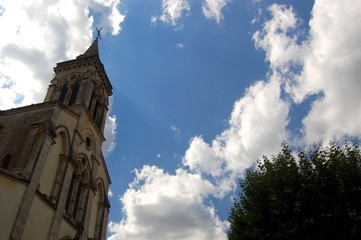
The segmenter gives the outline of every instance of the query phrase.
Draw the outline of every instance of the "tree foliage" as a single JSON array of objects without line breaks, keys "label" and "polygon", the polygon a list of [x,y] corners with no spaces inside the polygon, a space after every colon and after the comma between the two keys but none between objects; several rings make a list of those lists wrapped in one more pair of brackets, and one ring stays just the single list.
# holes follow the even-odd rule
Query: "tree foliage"
[{"label": "tree foliage", "polygon": [[236,200],[230,212],[230,228],[228,235],[228,240],[258,239],[361,239],[361,154],[357,145],[348,143],[341,147],[333,142],[327,147],[314,146],[311,150],[305,151],[299,150],[298,156],[293,155],[286,143],[282,143],[282,150],[278,155],[270,158],[266,157],[258,161],[257,166],[246,171],[244,179],[240,183],[241,190],[240,199]]}]

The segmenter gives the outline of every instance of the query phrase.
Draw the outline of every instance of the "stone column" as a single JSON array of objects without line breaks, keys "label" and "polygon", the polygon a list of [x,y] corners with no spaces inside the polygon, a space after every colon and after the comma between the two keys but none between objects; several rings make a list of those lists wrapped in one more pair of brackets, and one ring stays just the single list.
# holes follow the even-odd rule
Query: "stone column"
[{"label": "stone column", "polygon": [[50,198],[51,202],[55,205],[57,204],[60,192],[60,185],[63,180],[66,171],[67,165],[66,155],[62,154],[59,157],[59,164],[57,168],[57,171],[55,181],[54,181],[52,190]]}]

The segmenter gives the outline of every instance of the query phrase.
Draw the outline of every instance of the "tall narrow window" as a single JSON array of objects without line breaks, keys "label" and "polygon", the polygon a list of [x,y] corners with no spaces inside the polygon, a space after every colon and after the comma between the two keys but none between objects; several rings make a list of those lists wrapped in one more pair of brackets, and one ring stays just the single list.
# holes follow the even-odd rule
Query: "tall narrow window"
[{"label": "tall narrow window", "polygon": [[3,157],[2,161],[1,159],[0,167],[5,170],[8,170],[10,163],[11,158],[9,154],[8,154],[4,157]]},{"label": "tall narrow window", "polygon": [[89,109],[90,113],[91,111],[91,109],[94,98],[95,93],[94,92],[93,90],[92,94],[88,109]]},{"label": "tall narrow window", "polygon": [[82,161],[78,161],[77,167],[74,171],[70,185],[67,198],[65,209],[67,214],[74,222],[83,221],[84,219],[84,213],[86,210],[86,205],[89,189],[89,174],[87,168],[88,164],[86,158],[79,156],[78,159]]},{"label": "tall narrow window", "polygon": [[97,100],[95,106],[93,114],[93,118],[95,121],[98,111],[100,102],[99,104],[99,100]]},{"label": "tall narrow window", "polygon": [[67,105],[71,105],[74,104],[79,90],[79,83],[77,82],[73,85],[71,97],[70,96],[69,104]]},{"label": "tall narrow window", "polygon": [[74,206],[72,214],[75,218],[76,217],[79,209],[79,205],[80,203],[82,190],[83,186],[81,185],[83,185],[82,181],[78,187],[75,198]]},{"label": "tall narrow window", "polygon": [[99,129],[101,129],[103,121],[104,113],[104,109],[102,109],[102,112],[101,110],[97,120],[97,125]]},{"label": "tall narrow window", "polygon": [[72,193],[74,188],[76,177],[76,176],[75,172],[74,172],[72,177],[70,187],[69,187],[67,199],[65,208],[67,213],[69,213],[70,209],[69,210],[70,206],[70,205],[72,197]]},{"label": "tall narrow window", "polygon": [[68,91],[68,87],[67,86],[63,86],[59,99],[59,100],[63,105],[64,103],[64,101]]}]

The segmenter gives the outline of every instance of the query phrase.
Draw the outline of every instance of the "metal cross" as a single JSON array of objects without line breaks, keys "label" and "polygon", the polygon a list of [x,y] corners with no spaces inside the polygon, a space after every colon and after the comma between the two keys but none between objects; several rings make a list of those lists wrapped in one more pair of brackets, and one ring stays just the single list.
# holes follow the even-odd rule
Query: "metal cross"
[{"label": "metal cross", "polygon": [[101,32],[102,28],[98,28],[100,29],[96,28],[97,34],[96,41],[98,41],[98,39],[102,39],[101,34]]}]

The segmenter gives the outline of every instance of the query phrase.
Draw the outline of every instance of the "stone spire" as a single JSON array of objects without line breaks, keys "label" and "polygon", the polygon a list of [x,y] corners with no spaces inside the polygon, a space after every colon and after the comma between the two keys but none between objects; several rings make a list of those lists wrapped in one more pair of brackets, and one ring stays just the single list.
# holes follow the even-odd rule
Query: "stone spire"
[{"label": "stone spire", "polygon": [[82,54],[77,57],[78,58],[94,56],[98,56],[99,58],[98,42],[98,40],[95,40],[89,48]]}]

